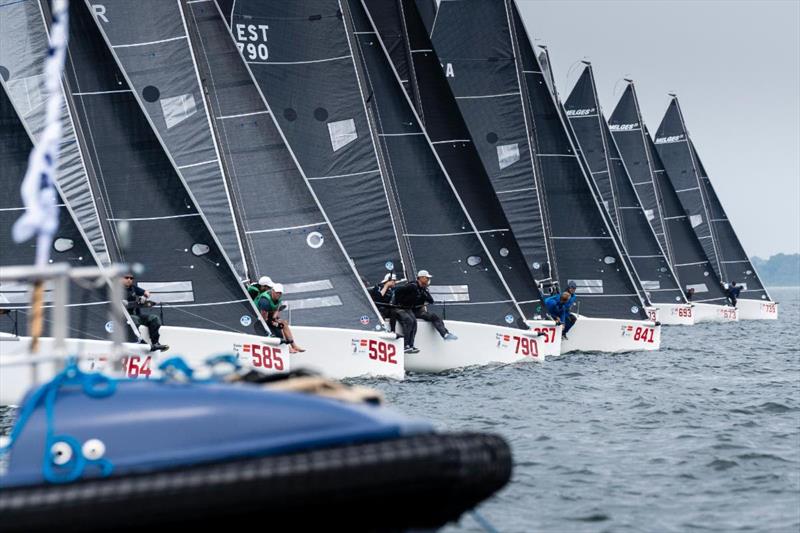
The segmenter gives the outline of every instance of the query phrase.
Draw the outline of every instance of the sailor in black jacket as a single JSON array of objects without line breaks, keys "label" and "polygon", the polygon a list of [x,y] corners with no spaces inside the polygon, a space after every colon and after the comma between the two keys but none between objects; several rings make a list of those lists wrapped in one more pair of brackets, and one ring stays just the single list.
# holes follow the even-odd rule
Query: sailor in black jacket
[{"label": "sailor in black jacket", "polygon": [[[416,330],[416,319],[421,319],[431,322],[444,340],[457,340],[456,336],[448,331],[440,317],[434,313],[428,312],[427,305],[435,303],[428,289],[432,277],[427,270],[420,270],[417,275],[417,280],[395,289],[393,297],[393,303],[398,306],[397,313],[404,327],[404,335],[406,346],[406,352],[414,353],[418,351],[414,346]],[[414,330],[407,333],[405,323],[414,316]]]}]

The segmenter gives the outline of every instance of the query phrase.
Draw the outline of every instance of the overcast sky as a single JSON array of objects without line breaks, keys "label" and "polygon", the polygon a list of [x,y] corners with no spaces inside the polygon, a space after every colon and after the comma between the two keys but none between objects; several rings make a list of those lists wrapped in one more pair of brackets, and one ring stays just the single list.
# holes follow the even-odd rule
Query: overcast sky
[{"label": "overcast sky", "polygon": [[631,77],[635,81],[644,119],[652,133],[657,129],[669,101],[667,92],[677,92],[690,134],[720,198],[748,254],[766,258],[775,253],[800,253],[800,79],[800,0],[516,0],[532,39],[549,47],[560,96],[565,99],[581,70],[575,62],[587,57],[593,64],[601,105],[608,118],[622,92],[622,77]]}]

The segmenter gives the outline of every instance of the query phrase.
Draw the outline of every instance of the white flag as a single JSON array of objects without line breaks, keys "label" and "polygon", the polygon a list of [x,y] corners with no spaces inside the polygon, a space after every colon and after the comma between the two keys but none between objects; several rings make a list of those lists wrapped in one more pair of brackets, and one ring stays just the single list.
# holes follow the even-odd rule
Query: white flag
[{"label": "white flag", "polygon": [[27,171],[21,186],[21,196],[26,209],[24,213],[15,223],[12,230],[12,236],[15,242],[21,243],[37,235],[37,249],[36,264],[41,266],[48,262],[53,235],[58,227],[58,198],[54,184],[61,139],[61,115],[62,103],[61,80],[66,53],[68,29],[68,0],[55,0],[52,5],[53,23],[51,28],[50,43],[44,67],[47,99],[46,106],[46,125],[39,141],[30,154]]}]

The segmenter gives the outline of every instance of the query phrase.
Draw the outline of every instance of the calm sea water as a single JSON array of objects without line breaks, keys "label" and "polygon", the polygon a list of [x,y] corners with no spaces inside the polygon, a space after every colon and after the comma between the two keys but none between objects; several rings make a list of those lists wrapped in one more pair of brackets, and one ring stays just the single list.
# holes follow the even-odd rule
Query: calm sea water
[{"label": "calm sea water", "polygon": [[[385,392],[389,402],[404,412],[433,420],[441,429],[477,429],[501,433],[513,446],[515,465],[513,480],[503,491],[480,507],[479,512],[500,531],[540,532],[711,531],[799,532],[800,524],[800,293],[799,289],[775,289],[772,296],[781,302],[779,322],[748,322],[663,328],[662,351],[651,353],[571,355],[542,363],[468,370],[444,375],[417,375],[402,382],[362,381]],[[477,522],[468,515],[447,531],[481,531]]]}]

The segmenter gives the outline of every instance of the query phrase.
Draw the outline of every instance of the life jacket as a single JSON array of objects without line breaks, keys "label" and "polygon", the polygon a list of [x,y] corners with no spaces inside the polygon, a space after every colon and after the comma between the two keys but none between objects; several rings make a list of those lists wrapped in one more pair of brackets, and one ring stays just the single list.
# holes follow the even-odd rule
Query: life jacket
[{"label": "life jacket", "polygon": [[260,304],[262,300],[266,300],[268,307],[268,312],[271,313],[275,311],[279,308],[281,301],[279,298],[277,302],[274,301],[268,291],[261,292],[256,298],[255,303],[256,307],[260,310],[261,309]]}]

